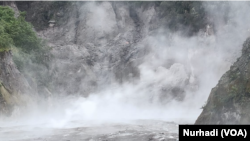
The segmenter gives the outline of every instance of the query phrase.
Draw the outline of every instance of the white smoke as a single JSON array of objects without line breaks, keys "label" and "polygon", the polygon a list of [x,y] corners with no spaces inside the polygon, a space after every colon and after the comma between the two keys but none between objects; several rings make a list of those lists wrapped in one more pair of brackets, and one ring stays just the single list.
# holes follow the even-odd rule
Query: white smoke
[{"label": "white smoke", "polygon": [[[181,36],[180,33],[175,33],[170,37],[161,33],[155,36],[147,36],[141,43],[150,47],[150,53],[145,57],[143,62],[139,67],[141,76],[139,81],[133,82],[128,82],[121,85],[115,84],[85,98],[78,98],[73,104],[67,108],[67,115],[69,119],[101,120],[118,121],[138,119],[158,119],[183,123],[193,123],[201,112],[200,108],[204,105],[211,90],[218,82],[223,73],[225,73],[236,59],[241,53],[242,44],[249,34],[247,31],[250,18],[245,14],[250,12],[248,4],[242,3],[229,2],[228,12],[220,15],[216,10],[212,8],[214,4],[204,3],[210,16],[214,20],[216,32],[212,35],[206,36],[199,35],[189,38]],[[186,98],[182,101],[171,100],[166,103],[159,103],[160,99],[165,97],[159,96],[161,89],[171,87],[184,87]],[[229,22],[221,24],[225,14],[229,16]],[[174,60],[173,64],[168,67],[164,64],[170,59]],[[225,11],[224,6],[220,11]],[[188,81],[188,86],[185,86],[186,81]],[[165,93],[166,97],[169,94]]]},{"label": "white smoke", "polygon": [[[138,66],[140,73],[140,79],[133,82],[129,81],[122,84],[113,83],[101,90],[91,94],[87,97],[73,96],[60,99],[55,98],[51,100],[49,109],[36,109],[22,119],[31,119],[21,123],[32,124],[39,123],[47,126],[60,127],[65,127],[73,121],[80,121],[84,122],[94,121],[94,123],[103,122],[121,122],[129,120],[142,119],[156,119],[181,123],[194,123],[202,109],[200,109],[205,103],[212,88],[216,86],[220,78],[229,68],[232,64],[241,54],[242,44],[249,34],[249,18],[247,13],[250,13],[250,8],[247,2],[229,2],[229,7],[222,7],[219,12],[215,9],[213,4],[206,2],[204,4],[214,24],[216,31],[214,34],[207,36],[202,31],[198,36],[188,37],[181,36],[181,33],[172,33],[171,36],[164,34],[164,31],[152,36],[148,34],[140,44],[142,47],[146,46],[150,48],[150,52],[144,57],[143,62]],[[110,21],[104,7],[92,5],[93,12],[90,20],[86,24],[100,31],[110,32],[115,24],[112,17]],[[179,101],[174,99],[170,100],[168,89],[176,87],[184,88],[185,96],[183,100]],[[221,22],[226,13],[230,20],[226,23]],[[8,119],[14,124],[18,124],[20,120],[16,122],[12,119]],[[163,99],[166,98],[166,102],[161,102]],[[222,13],[227,10],[229,12]]]}]

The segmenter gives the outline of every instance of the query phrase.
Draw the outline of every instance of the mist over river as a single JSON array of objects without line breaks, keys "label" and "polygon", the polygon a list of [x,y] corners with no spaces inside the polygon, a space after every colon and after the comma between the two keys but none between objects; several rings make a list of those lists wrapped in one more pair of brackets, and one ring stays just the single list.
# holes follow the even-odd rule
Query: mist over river
[{"label": "mist over river", "polygon": [[[10,54],[9,62],[0,63],[13,65],[23,77],[21,81],[13,79],[17,82],[28,85],[29,89],[25,98],[20,98],[26,104],[13,104],[11,113],[7,116],[0,115],[0,141],[7,141],[114,141],[149,141],[178,140],[178,124],[194,124],[207,100],[212,88],[216,86],[223,74],[229,70],[231,65],[241,56],[242,45],[249,35],[250,29],[249,24],[250,2],[180,2],[174,1],[154,2],[86,2],[82,1],[74,2],[12,2],[12,9],[19,11],[26,11],[26,20],[33,25],[37,36],[45,41],[49,48],[47,52],[48,56],[42,57],[46,63],[38,63],[31,57],[22,58],[13,51],[14,56],[12,61]],[[0,67],[0,82],[11,80],[8,76],[2,78],[1,69],[6,67]],[[15,60],[26,61],[21,71]],[[7,85],[2,89],[8,91]],[[19,99],[20,93],[14,99]]]}]

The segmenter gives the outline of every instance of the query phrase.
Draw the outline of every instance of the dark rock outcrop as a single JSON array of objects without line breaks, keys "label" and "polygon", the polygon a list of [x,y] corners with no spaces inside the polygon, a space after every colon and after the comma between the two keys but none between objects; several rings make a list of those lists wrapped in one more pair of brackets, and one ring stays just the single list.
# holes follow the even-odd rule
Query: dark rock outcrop
[{"label": "dark rock outcrop", "polygon": [[217,86],[213,88],[207,101],[207,104],[203,108],[202,112],[194,124],[249,124],[250,122],[250,64],[250,38],[248,38],[243,45],[242,55],[230,68],[230,70],[225,73],[221,78]]}]

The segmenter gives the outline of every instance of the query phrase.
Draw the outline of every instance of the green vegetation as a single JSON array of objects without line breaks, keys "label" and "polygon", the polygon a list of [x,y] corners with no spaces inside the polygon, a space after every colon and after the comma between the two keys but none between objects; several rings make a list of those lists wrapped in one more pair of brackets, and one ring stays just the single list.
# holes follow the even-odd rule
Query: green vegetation
[{"label": "green vegetation", "polygon": [[21,12],[19,17],[15,18],[14,15],[14,11],[13,11],[8,7],[6,7],[0,6],[0,47],[1,51],[3,51],[11,47],[12,46],[19,48],[23,51],[27,53],[29,53],[33,51],[36,51],[40,49],[42,45],[42,41],[38,38],[32,28],[33,28],[32,25],[25,21],[25,12]]},{"label": "green vegetation", "polygon": [[49,48],[47,47],[45,42],[41,39],[37,37],[32,25],[29,23],[25,21],[25,17],[26,13],[21,11],[19,17],[14,17],[15,14],[13,10],[8,7],[0,6],[0,52],[11,50],[13,55],[13,60],[17,67],[19,71],[21,71],[24,76],[29,75],[30,78],[34,79],[35,83],[43,83],[39,81],[44,81],[42,75],[39,74],[42,73],[42,69],[38,70],[36,70],[40,68],[38,66],[45,68],[48,67],[48,58],[50,57],[49,52]]},{"label": "green vegetation", "polygon": [[46,52],[47,48],[45,47],[45,43],[39,38],[36,35],[31,24],[25,21],[25,17],[26,13],[25,12],[21,12],[19,16],[16,19],[14,16],[14,11],[8,7],[0,6],[0,52],[7,51],[11,49],[14,50],[14,61],[20,70],[22,70],[25,63],[25,59],[28,60],[32,60],[32,62],[39,63],[44,63],[43,60],[43,56]]}]

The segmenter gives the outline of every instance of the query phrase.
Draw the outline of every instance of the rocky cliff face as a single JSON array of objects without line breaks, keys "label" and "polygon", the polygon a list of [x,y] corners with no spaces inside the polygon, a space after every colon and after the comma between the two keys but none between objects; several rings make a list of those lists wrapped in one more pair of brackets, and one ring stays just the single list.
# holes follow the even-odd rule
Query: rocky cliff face
[{"label": "rocky cliff face", "polygon": [[[174,36],[178,31],[183,37],[199,34],[205,38],[210,38],[214,33],[213,29],[220,27],[213,26],[212,18],[222,19],[219,23],[226,24],[227,18],[209,17],[202,4],[198,2],[155,2],[141,3],[125,2],[17,2],[18,9],[22,11],[27,11],[27,15],[26,19],[32,23],[38,32],[39,36],[47,40],[52,49],[51,52],[54,57],[51,61],[49,67],[43,70],[49,79],[44,83],[48,83],[49,88],[44,88],[40,91],[46,95],[51,93],[60,94],[80,94],[86,96],[92,92],[99,90],[110,84],[117,83],[135,82],[141,80],[143,66],[152,67],[155,73],[159,74],[167,72],[173,76],[174,83],[159,80],[159,83],[163,82],[165,84],[159,84],[153,83],[147,84],[153,89],[157,89],[157,93],[163,96],[169,95],[181,100],[187,91],[192,91],[197,88],[199,79],[197,73],[206,71],[197,67],[197,59],[192,60],[192,56],[203,49],[192,48],[193,44],[187,45],[187,47],[178,51],[178,46],[186,46],[173,43],[178,41]],[[208,50],[212,51],[215,45],[207,45],[207,43],[198,41],[199,46],[204,46],[204,53]],[[171,56],[171,53],[179,55],[177,52],[187,52],[185,57],[181,58]],[[208,41],[208,44],[216,44],[217,41]],[[166,52],[167,55],[159,53],[157,52]],[[225,66],[229,65],[225,63]]]},{"label": "rocky cliff face", "polygon": [[245,42],[243,46],[242,52],[242,56],[238,58],[236,62],[230,67],[230,70],[225,73],[221,78],[216,86],[212,89],[206,104],[203,108],[202,112],[194,124],[250,124],[250,118],[249,116],[250,112],[250,86],[249,79],[250,75],[249,74],[250,70],[249,63],[250,55],[249,57],[250,49],[250,39],[248,38]]},{"label": "rocky cliff face", "polygon": [[[152,36],[161,31],[161,27],[165,27],[166,22],[159,17],[162,17],[157,3],[149,3],[145,5],[136,5],[132,3],[120,2],[21,2],[4,2],[3,5],[10,6],[15,12],[17,17],[19,13],[18,9],[27,12],[27,20],[33,23],[40,37],[44,38],[52,49],[51,52],[54,57],[49,63],[47,68],[37,67],[36,72],[38,68],[44,72],[42,78],[47,79],[42,82],[48,87],[36,87],[36,82],[31,78],[25,79],[21,73],[17,69],[12,60],[11,52],[3,52],[0,54],[1,58],[0,63],[1,67],[0,74],[1,91],[0,95],[2,112],[10,114],[15,106],[25,105],[30,98],[36,95],[36,88],[40,95],[51,96],[78,94],[86,96],[92,92],[100,90],[107,85],[114,83],[123,83],[129,81],[136,81],[140,76],[139,65],[150,55],[149,53],[152,49],[147,41]],[[184,91],[177,83],[166,90],[158,89],[163,93],[171,92],[173,96],[182,99]],[[173,73],[181,68],[180,73],[187,74],[181,65],[176,65],[172,68]],[[185,88],[188,84],[188,77],[179,81]],[[168,68],[175,62],[166,62]],[[27,71],[31,66],[25,66]],[[28,74],[34,72],[25,72]]]},{"label": "rocky cliff face", "polygon": [[0,52],[0,113],[10,115],[13,110],[15,106],[19,107],[25,106],[26,102],[27,102],[37,93],[30,86],[26,79],[24,77],[18,70],[13,62],[12,57],[11,51],[3,51],[5,52]]},{"label": "rocky cliff face", "polygon": [[[138,53],[140,49],[135,46],[142,40],[143,32],[143,26],[138,19],[139,15],[133,11],[134,17],[131,17],[131,13],[128,5],[123,5],[125,4],[118,5],[107,2],[97,4],[91,3],[81,4],[77,5],[75,13],[79,17],[71,17],[70,22],[62,28],[56,26],[53,32],[51,28],[45,33],[49,39],[59,42],[52,42],[58,45],[53,51],[55,56],[59,56],[56,58],[66,59],[71,58],[72,61],[62,64],[58,62],[54,69],[66,70],[69,65],[73,67],[71,74],[79,74],[83,76],[75,75],[65,81],[74,80],[71,84],[79,84],[79,81],[86,86],[74,86],[66,85],[76,90],[73,93],[77,91],[89,91],[88,89],[95,88],[95,86],[110,83],[113,81],[123,82],[130,77],[139,77],[139,74],[137,66],[139,62],[132,61],[139,57]],[[59,52],[66,52],[65,50],[69,50],[68,53],[72,54],[63,54],[58,52],[58,48],[63,50]],[[55,38],[54,34],[61,35],[61,37]],[[62,84],[65,80],[59,79]],[[69,47],[63,45],[66,45],[71,44]],[[149,20],[151,17],[149,14],[148,16]],[[102,78],[106,76],[106,80]],[[75,78],[81,78],[82,80],[77,79]]]},{"label": "rocky cliff face", "polygon": [[[27,11],[27,20],[33,23],[39,34],[42,38],[46,39],[52,48],[51,52],[54,56],[50,66],[47,71],[51,79],[50,83],[51,87],[50,91],[59,94],[72,94],[81,93],[81,95],[87,95],[91,92],[116,82],[123,83],[127,81],[136,81],[140,76],[139,66],[149,55],[151,49],[149,39],[160,32],[171,33],[163,30],[170,23],[166,23],[164,19],[166,19],[163,12],[164,4],[160,6],[158,3],[150,2],[143,4],[136,5],[135,3],[117,2],[69,2],[65,3],[53,2],[17,2],[18,9]],[[163,90],[165,94],[168,90],[174,95],[182,95],[184,91],[181,87],[177,86],[173,86],[172,88]],[[205,30],[205,19],[202,24],[197,28]],[[184,87],[188,84],[188,77],[182,82]],[[170,67],[174,62],[168,61],[165,67]],[[185,31],[187,31],[193,25],[188,25]],[[190,12],[188,16],[193,16],[198,17]],[[195,33],[192,27],[192,34]],[[185,29],[184,24],[181,29]]]},{"label": "rocky cliff face", "polygon": [[[0,115],[8,115],[8,116],[12,115],[13,111],[16,110],[20,111],[23,107],[26,107],[28,103],[34,102],[34,97],[38,95],[37,94],[36,87],[30,87],[36,85],[31,80],[29,83],[23,75],[17,68],[17,67],[13,61],[13,59],[12,50],[8,49],[2,49],[0,52]],[[1,3],[1,5],[10,7],[15,13],[15,18],[17,18],[20,14],[15,2],[14,1],[8,2],[6,1]]]}]

